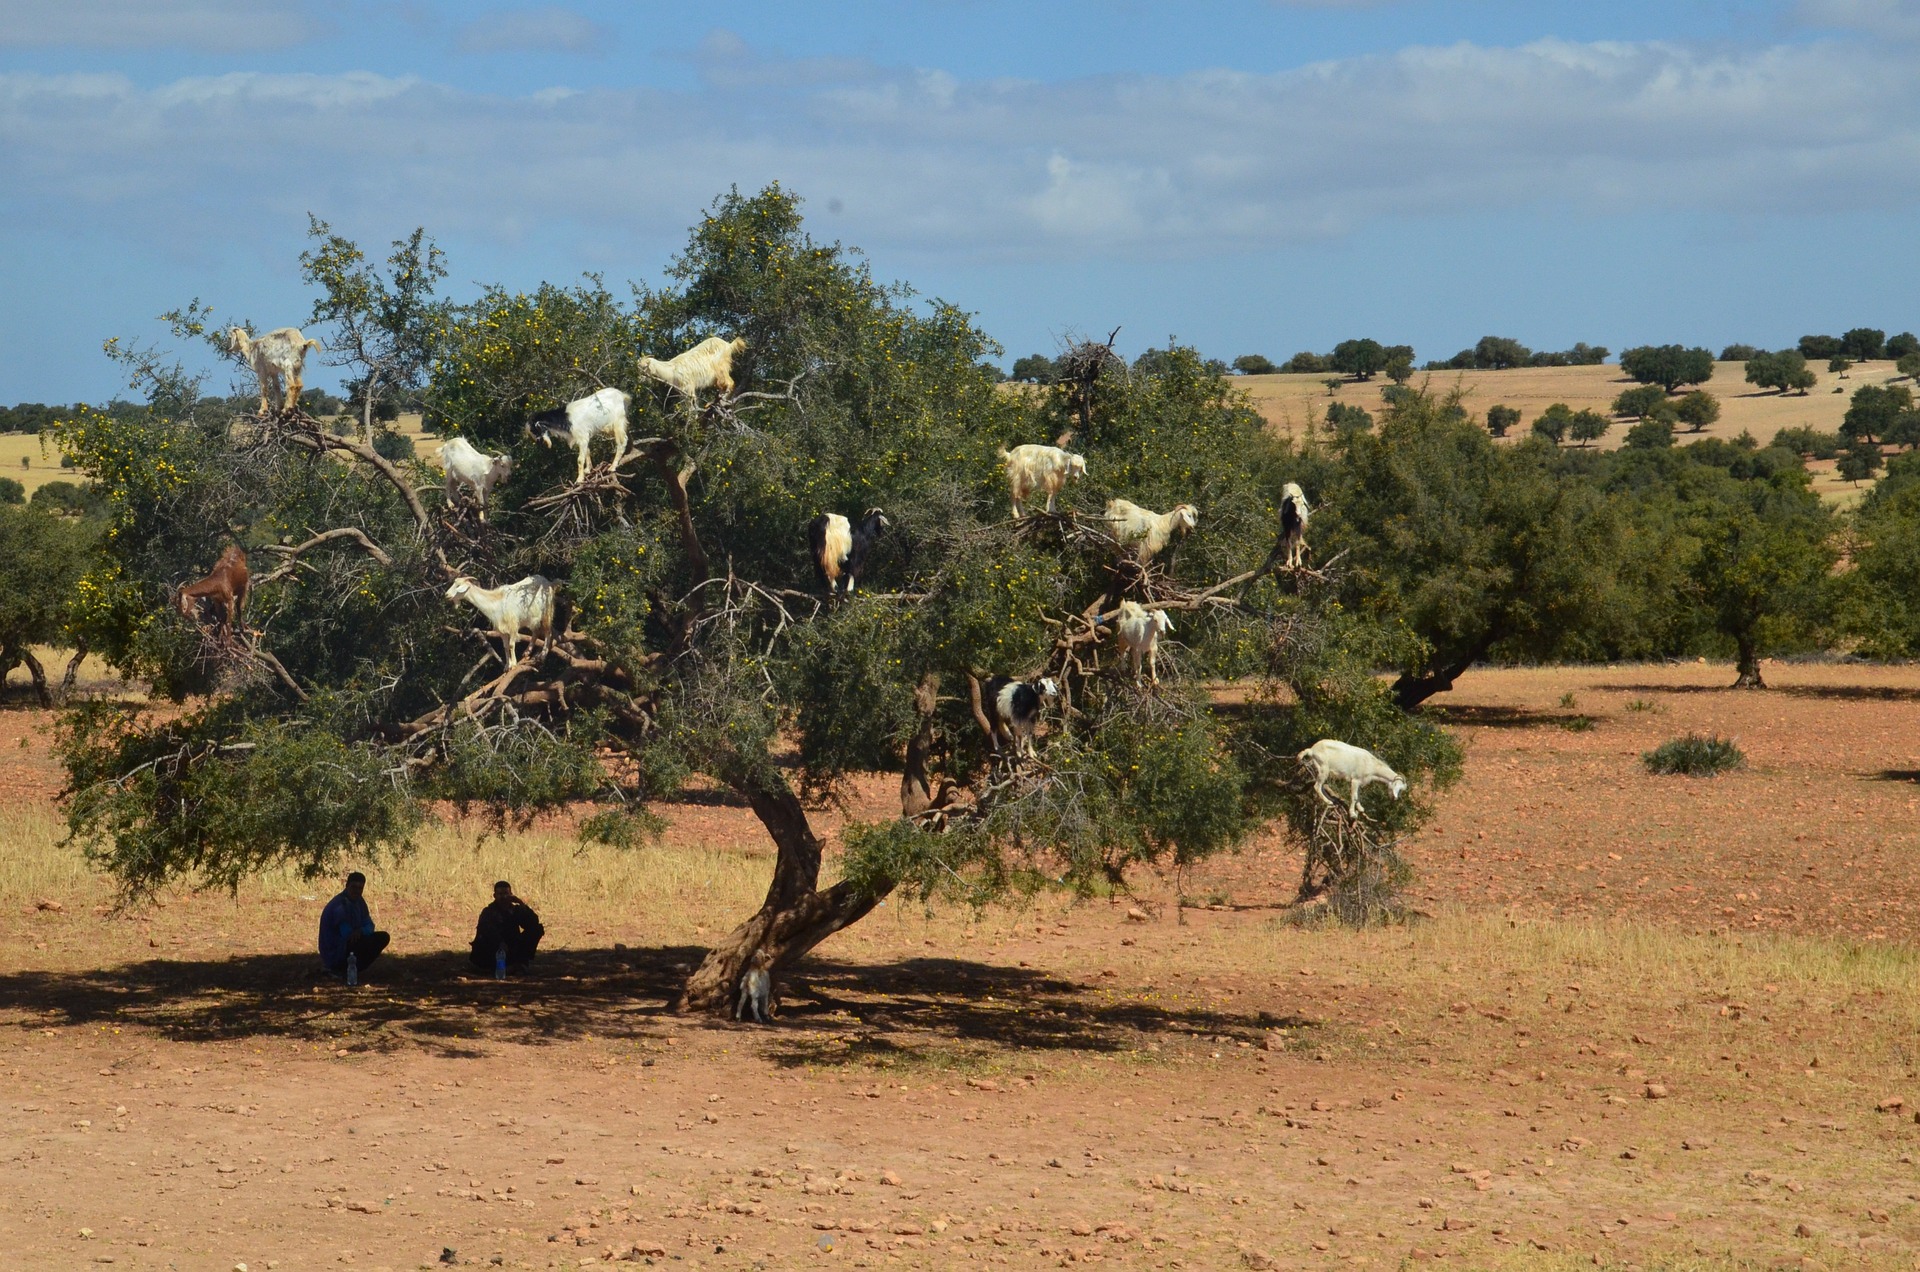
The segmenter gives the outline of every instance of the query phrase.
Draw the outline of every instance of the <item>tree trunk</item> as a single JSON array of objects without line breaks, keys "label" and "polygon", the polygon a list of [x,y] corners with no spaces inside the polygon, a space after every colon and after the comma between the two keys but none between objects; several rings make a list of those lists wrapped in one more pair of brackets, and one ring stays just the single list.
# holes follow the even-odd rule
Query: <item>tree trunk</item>
[{"label": "tree trunk", "polygon": [[867,915],[885,896],[887,889],[870,895],[842,883],[823,891],[817,889],[822,849],[803,808],[786,780],[776,774],[737,786],[773,839],[778,852],[773,878],[760,910],[715,945],[687,981],[675,1010],[725,1013],[733,1009],[740,975],[749,968],[764,969],[774,976],[803,957],[823,940]]},{"label": "tree trunk", "polygon": [[43,666],[29,649],[22,649],[19,653],[19,658],[28,669],[38,701],[42,707],[51,708],[54,702]]},{"label": "tree trunk", "polygon": [[60,699],[63,703],[71,699],[77,680],[79,669],[89,652],[86,640],[77,641],[72,655],[67,664],[61,679]]},{"label": "tree trunk", "polygon": [[1403,711],[1412,711],[1431,696],[1451,690],[1456,678],[1482,659],[1498,638],[1497,634],[1489,633],[1458,658],[1448,665],[1434,670],[1423,676],[1404,674],[1397,678],[1392,687],[1395,702]]},{"label": "tree trunk", "polygon": [[1737,664],[1737,679],[1732,687],[1738,689],[1766,689],[1762,678],[1756,643],[1750,638],[1737,638],[1738,659]]}]

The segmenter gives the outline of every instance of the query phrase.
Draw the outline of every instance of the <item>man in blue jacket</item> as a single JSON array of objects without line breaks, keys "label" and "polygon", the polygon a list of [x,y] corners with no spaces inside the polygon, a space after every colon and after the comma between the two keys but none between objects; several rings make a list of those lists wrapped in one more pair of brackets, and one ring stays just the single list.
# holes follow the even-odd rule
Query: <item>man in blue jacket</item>
[{"label": "man in blue jacket", "polygon": [[368,907],[363,898],[365,875],[356,871],[347,876],[344,889],[327,903],[321,916],[318,939],[321,962],[334,975],[344,975],[349,955],[356,957],[358,973],[364,976],[370,964],[380,956],[390,942],[390,934],[375,929]]}]

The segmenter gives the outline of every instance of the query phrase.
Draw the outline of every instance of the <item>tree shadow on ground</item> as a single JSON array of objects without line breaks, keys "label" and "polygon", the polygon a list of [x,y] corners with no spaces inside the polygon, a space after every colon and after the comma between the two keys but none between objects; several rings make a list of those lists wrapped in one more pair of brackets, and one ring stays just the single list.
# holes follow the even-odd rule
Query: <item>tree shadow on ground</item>
[{"label": "tree shadow on ground", "polygon": [[1591,722],[1597,718],[1576,713],[1570,714],[1514,707],[1454,704],[1442,706],[1431,706],[1426,709],[1438,722],[1449,725],[1504,729],[1524,729],[1568,726],[1569,722],[1584,720]]},{"label": "tree shadow on ground", "polygon": [[1847,685],[1834,686],[1789,685],[1771,691],[1795,697],[1852,701],[1920,702],[1920,689],[1884,686]]},{"label": "tree shadow on ground", "polygon": [[[1698,685],[1646,683],[1603,683],[1592,685],[1593,692],[1613,692],[1643,694],[1723,694],[1734,690],[1730,681],[1726,684]],[[1771,692],[1766,690],[1754,691],[1742,689],[1742,693],[1755,692],[1760,693]]]},{"label": "tree shadow on ground", "polygon": [[353,1051],[421,1051],[448,1058],[478,1058],[493,1044],[541,1045],[592,1037],[643,1044],[679,1024],[750,1031],[767,1041],[767,1056],[782,1065],[875,1063],[902,1060],[948,1065],[1030,1050],[1111,1053],[1135,1050],[1157,1038],[1261,1043],[1268,1029],[1312,1027],[1304,1017],[1181,1006],[1074,982],[1036,969],[1004,967],[962,959],[926,958],[873,965],[814,959],[777,986],[780,1012],[770,1028],[672,1014],[670,1004],[703,951],[695,947],[571,950],[542,954],[531,974],[501,982],[471,971],[463,954],[447,952],[381,958],[363,986],[352,990],[319,969],[313,955],[261,954],[198,963],[156,959],[95,971],[23,971],[0,977],[0,1028],[33,1029],[110,1025],[152,1030],[177,1042],[214,1043],[263,1038],[296,1039]]},{"label": "tree shadow on ground", "polygon": [[1888,769],[1875,772],[1859,774],[1870,781],[1920,783],[1920,769]]}]

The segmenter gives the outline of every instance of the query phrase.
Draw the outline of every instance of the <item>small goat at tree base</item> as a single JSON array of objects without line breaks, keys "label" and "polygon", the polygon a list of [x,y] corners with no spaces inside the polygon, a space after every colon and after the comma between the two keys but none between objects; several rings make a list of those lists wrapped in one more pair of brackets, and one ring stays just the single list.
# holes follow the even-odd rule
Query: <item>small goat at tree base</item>
[{"label": "small goat at tree base", "polygon": [[230,350],[249,363],[259,381],[262,414],[296,410],[302,391],[304,360],[308,349],[324,349],[320,341],[308,338],[298,329],[290,327],[272,330],[256,338],[251,336],[242,328],[234,327],[228,333]]},{"label": "small goat at tree base", "polygon": [[523,634],[529,636],[529,647],[537,639],[545,642],[550,650],[554,615],[555,585],[545,577],[535,574],[499,588],[484,588],[468,576],[458,576],[445,594],[447,600],[465,599],[489,619],[494,631],[505,642],[507,666],[517,666],[517,638]]},{"label": "small goat at tree base", "polygon": [[628,441],[627,414],[630,398],[623,390],[606,388],[557,408],[536,414],[528,423],[528,431],[550,447],[556,437],[564,439],[577,450],[578,460],[576,483],[584,482],[590,467],[592,438],[602,433],[610,434],[615,442],[610,467],[617,468],[625,454]]},{"label": "small goat at tree base", "polygon": [[1046,498],[1045,512],[1054,513],[1056,497],[1068,480],[1086,475],[1087,467],[1085,458],[1057,447],[1037,444],[1023,444],[1010,451],[1003,449],[996,452],[1004,464],[1009,485],[1013,517],[1017,519],[1024,517],[1024,504],[1034,493],[1044,491]]},{"label": "small goat at tree base", "polygon": [[1313,775],[1315,792],[1329,805],[1336,804],[1325,788],[1330,778],[1343,780],[1349,783],[1348,809],[1351,817],[1359,818],[1359,796],[1366,786],[1376,784],[1385,786],[1391,797],[1397,800],[1407,789],[1407,781],[1383,761],[1366,749],[1332,739],[1322,739],[1297,754],[1296,758],[1308,767]]},{"label": "small goat at tree base", "polygon": [[873,544],[890,523],[879,508],[868,509],[859,525],[852,525],[846,517],[835,513],[823,513],[808,523],[810,555],[822,587],[830,595],[852,596]]},{"label": "small goat at tree base", "polygon": [[246,552],[236,544],[228,544],[207,576],[180,589],[177,599],[181,614],[192,619],[207,601],[219,607],[222,629],[229,631],[237,630],[249,587],[249,575]]}]

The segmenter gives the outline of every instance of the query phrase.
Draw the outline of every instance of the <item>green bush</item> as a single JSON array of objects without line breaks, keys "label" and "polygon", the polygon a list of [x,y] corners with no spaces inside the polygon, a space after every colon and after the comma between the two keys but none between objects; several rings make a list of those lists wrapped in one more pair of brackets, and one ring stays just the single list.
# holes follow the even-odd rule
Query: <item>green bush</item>
[{"label": "green bush", "polygon": [[1794,426],[1778,430],[1771,445],[1791,450],[1802,456],[1823,460],[1835,458],[1840,453],[1843,443],[1838,433],[1821,431],[1807,426]]},{"label": "green bush", "polygon": [[1745,766],[1745,757],[1736,744],[1730,740],[1714,736],[1691,733],[1668,741],[1642,755],[1642,760],[1649,772],[1662,775],[1680,775],[1709,777]]},{"label": "green bush", "polygon": [[415,458],[415,445],[410,437],[389,429],[380,429],[373,434],[372,443],[374,450],[384,458],[392,462],[401,462]]},{"label": "green bush", "polygon": [[26,502],[26,493],[24,485],[16,479],[0,477],[0,504],[18,505]]},{"label": "green bush", "polygon": [[1507,405],[1495,404],[1488,408],[1486,420],[1489,433],[1495,437],[1503,437],[1520,422],[1520,413],[1518,409]]}]

